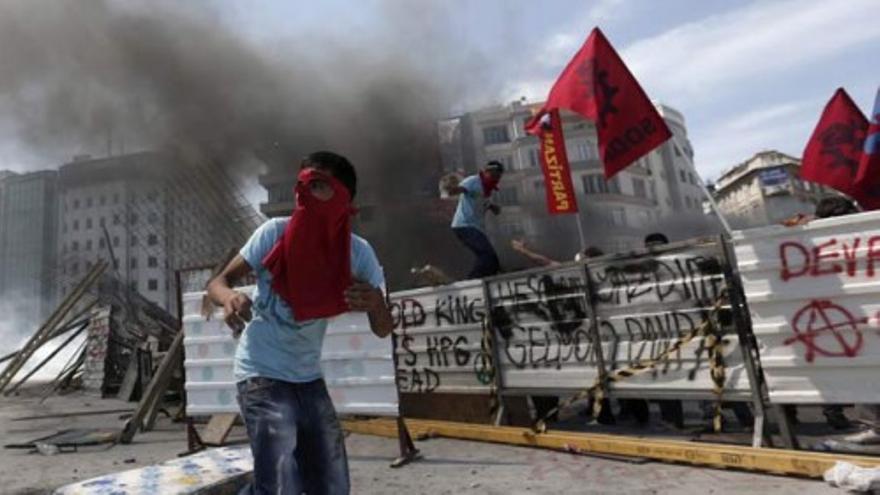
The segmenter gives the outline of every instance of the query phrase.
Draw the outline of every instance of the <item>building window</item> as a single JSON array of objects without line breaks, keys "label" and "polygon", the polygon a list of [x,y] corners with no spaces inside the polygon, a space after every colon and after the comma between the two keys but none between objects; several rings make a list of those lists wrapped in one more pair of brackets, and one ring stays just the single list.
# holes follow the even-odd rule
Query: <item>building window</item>
[{"label": "building window", "polygon": [[90,197],[86,199],[86,206],[87,208],[91,208],[93,205],[93,201],[91,197]]},{"label": "building window", "polygon": [[137,259],[136,257],[132,257],[131,259],[130,257],[130,268],[132,269],[136,269],[137,267]]},{"label": "building window", "polygon": [[137,214],[133,213],[132,213],[130,217],[130,225],[134,225],[136,224],[138,219]]},{"label": "building window", "polygon": [[73,220],[72,226],[74,231],[78,231],[79,229],[79,221],[77,220]]},{"label": "building window", "polygon": [[92,241],[91,239],[90,239],[86,241],[85,246],[85,250],[87,251],[91,251],[93,246]]},{"label": "building window", "polygon": [[539,167],[540,165],[539,152],[539,148],[529,148],[528,152],[529,162],[530,167],[535,168]]},{"label": "building window", "polygon": [[113,241],[113,246],[115,247],[119,247],[120,243],[120,239],[118,236],[114,236]]},{"label": "building window", "polygon": [[152,256],[151,256],[149,257],[148,258],[148,267],[152,268],[156,268],[158,265],[158,261],[156,257]]},{"label": "building window", "polygon": [[626,220],[625,209],[621,208],[612,208],[610,211],[609,222],[610,226],[626,226]]},{"label": "building window", "polygon": [[78,263],[74,262],[71,266],[71,274],[73,275],[77,275],[79,266]]},{"label": "building window", "polygon": [[130,289],[136,292],[138,289],[138,287],[137,280],[131,280],[129,283]]},{"label": "building window", "polygon": [[79,247],[79,245],[78,241],[74,240],[71,244],[71,251],[75,252],[78,251]]},{"label": "building window", "polygon": [[151,233],[148,237],[148,245],[150,246],[154,246],[158,244],[158,239],[156,235]]},{"label": "building window", "polygon": [[131,246],[136,246],[138,242],[138,240],[136,236],[132,236],[131,239]]},{"label": "building window", "polygon": [[73,209],[79,209],[80,205],[80,200],[78,199],[74,199],[73,202]]},{"label": "building window", "polygon": [[158,280],[156,279],[149,279],[148,282],[148,290],[153,291],[157,291],[158,289]]},{"label": "building window", "polygon": [[105,239],[103,237],[99,238],[98,244],[100,250],[101,249],[105,248],[106,244],[105,243]]},{"label": "building window", "polygon": [[683,183],[687,183],[686,174],[684,170],[680,168],[679,173],[680,177],[680,181]]},{"label": "building window", "polygon": [[587,174],[581,177],[585,194],[607,194],[609,193],[620,194],[620,185],[617,177],[612,178],[610,181],[606,181],[601,174]]},{"label": "building window", "polygon": [[534,182],[534,187],[536,191],[539,191],[544,190],[545,186],[544,180],[538,180]]},{"label": "building window", "polygon": [[101,228],[105,227],[106,223],[105,221],[105,217],[101,217],[99,220],[99,224]]},{"label": "building window", "polygon": [[62,229],[62,233],[66,233],[67,231],[67,226],[66,222],[63,222]]},{"label": "building window", "polygon": [[102,206],[104,206],[106,203],[106,197],[105,195],[101,195],[99,200],[99,204]]},{"label": "building window", "polygon": [[93,225],[92,219],[91,218],[87,218],[85,224],[86,231],[92,229]]},{"label": "building window", "polygon": [[594,153],[594,149],[592,143],[588,141],[578,141],[575,146],[576,160],[580,160],[584,161],[589,160],[595,158]]},{"label": "building window", "polygon": [[507,126],[505,125],[499,125],[497,126],[492,126],[483,128],[484,144],[487,145],[507,143],[510,142]]},{"label": "building window", "polygon": [[688,175],[690,183],[694,185],[697,185],[697,182],[694,175],[690,172],[688,172]]},{"label": "building window", "polygon": [[121,223],[121,219],[119,214],[114,214],[113,219],[113,225],[118,225]]},{"label": "building window", "polygon": [[688,209],[692,208],[692,204],[691,199],[689,196],[685,196],[685,203]]},{"label": "building window", "polygon": [[154,224],[156,223],[158,219],[158,215],[154,212],[150,212],[148,215],[148,221],[150,224]]},{"label": "building window", "polygon": [[643,198],[647,198],[647,193],[644,181],[643,179],[632,177],[633,195],[636,197]]}]

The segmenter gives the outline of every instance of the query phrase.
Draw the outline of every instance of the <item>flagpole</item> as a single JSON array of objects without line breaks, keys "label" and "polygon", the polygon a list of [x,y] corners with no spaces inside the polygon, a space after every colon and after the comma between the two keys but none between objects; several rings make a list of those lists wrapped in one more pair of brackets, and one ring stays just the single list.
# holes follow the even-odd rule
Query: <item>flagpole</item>
[{"label": "flagpole", "polygon": [[585,251],[586,247],[585,237],[581,220],[580,216],[580,212],[577,212],[574,216],[576,223],[579,237],[580,245],[580,253],[583,253]]},{"label": "flagpole", "polygon": [[713,196],[707,187],[700,174],[696,174],[701,188],[706,196],[712,208],[715,212],[722,225],[724,230],[728,237],[732,237],[732,230],[726,219],[720,210]]}]

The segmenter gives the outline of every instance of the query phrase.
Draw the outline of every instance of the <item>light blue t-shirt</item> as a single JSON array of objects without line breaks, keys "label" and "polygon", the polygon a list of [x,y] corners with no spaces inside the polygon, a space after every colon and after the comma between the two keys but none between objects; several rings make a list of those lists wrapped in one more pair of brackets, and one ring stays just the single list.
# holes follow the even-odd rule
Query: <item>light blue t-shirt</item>
[{"label": "light blue t-shirt", "polygon": [[[321,378],[320,360],[323,340],[327,326],[327,319],[295,321],[291,308],[271,289],[272,275],[262,264],[262,260],[281,237],[290,217],[269,219],[258,228],[240,251],[241,255],[255,272],[257,279],[256,289],[253,295],[252,320],[247,324],[236,349],[234,372],[236,382],[257,376],[292,382],[306,382]],[[384,288],[384,275],[374,251],[367,241],[353,234],[351,264],[353,277],[367,282],[376,287]]]},{"label": "light blue t-shirt", "polygon": [[464,179],[460,182],[459,186],[465,190],[460,196],[451,226],[452,228],[467,227],[472,227],[483,231],[483,220],[484,210],[482,202],[484,195],[481,181],[478,175],[473,175]]}]

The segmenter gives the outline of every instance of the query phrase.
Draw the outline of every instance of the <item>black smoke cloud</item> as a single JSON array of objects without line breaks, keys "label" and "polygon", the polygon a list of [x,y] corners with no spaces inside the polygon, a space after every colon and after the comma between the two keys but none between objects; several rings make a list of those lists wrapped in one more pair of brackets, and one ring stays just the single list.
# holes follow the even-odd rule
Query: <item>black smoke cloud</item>
[{"label": "black smoke cloud", "polygon": [[[77,153],[102,155],[111,150],[178,149],[196,160],[215,164],[240,177],[265,171],[266,166],[292,170],[302,156],[316,149],[333,149],[349,156],[359,170],[366,196],[376,204],[375,215],[400,215],[400,202],[418,202],[417,192],[428,188],[438,167],[436,120],[448,116],[467,88],[472,100],[498,92],[502,81],[490,72],[485,58],[471,47],[461,45],[452,10],[455,4],[416,2],[376,2],[378,24],[368,33],[334,38],[317,25],[261,43],[247,38],[218,12],[177,2],[31,1],[0,0],[0,111],[11,124],[19,147],[45,160],[45,167],[55,166]],[[436,239],[436,232],[424,232],[426,224],[411,214],[404,214],[380,235],[380,253],[397,272],[424,258],[423,251],[432,249],[419,240]]]}]

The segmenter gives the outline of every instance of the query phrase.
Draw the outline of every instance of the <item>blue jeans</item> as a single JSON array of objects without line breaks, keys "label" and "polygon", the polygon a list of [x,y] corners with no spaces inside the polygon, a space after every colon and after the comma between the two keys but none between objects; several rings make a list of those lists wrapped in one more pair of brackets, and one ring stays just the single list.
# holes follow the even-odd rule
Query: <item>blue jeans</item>
[{"label": "blue jeans", "polygon": [[240,495],[287,494],[348,494],[351,489],[343,433],[323,379],[298,384],[260,377],[248,379],[237,384],[239,404],[247,430],[254,460],[254,482],[240,491]]},{"label": "blue jeans", "polygon": [[488,238],[483,232],[476,228],[470,227],[457,227],[452,229],[460,241],[477,256],[476,263],[468,276],[469,279],[480,278],[495,275],[500,271],[500,263],[497,255],[491,243]]}]

